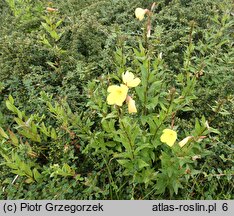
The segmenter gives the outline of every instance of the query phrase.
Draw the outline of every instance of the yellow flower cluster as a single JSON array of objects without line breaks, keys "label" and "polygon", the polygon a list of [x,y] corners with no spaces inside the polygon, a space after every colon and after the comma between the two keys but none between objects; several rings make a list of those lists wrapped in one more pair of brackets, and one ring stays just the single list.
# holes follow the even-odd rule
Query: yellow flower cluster
[{"label": "yellow flower cluster", "polygon": [[132,72],[126,71],[127,72],[122,74],[122,79],[124,84],[119,85],[121,86],[116,85],[112,85],[108,87],[107,91],[109,94],[107,97],[107,103],[110,105],[115,105],[122,106],[122,105],[125,100],[128,105],[128,109],[129,113],[136,113],[137,111],[135,104],[135,101],[129,96],[128,95],[128,89],[134,87],[138,86],[141,81],[139,78],[135,78]]}]

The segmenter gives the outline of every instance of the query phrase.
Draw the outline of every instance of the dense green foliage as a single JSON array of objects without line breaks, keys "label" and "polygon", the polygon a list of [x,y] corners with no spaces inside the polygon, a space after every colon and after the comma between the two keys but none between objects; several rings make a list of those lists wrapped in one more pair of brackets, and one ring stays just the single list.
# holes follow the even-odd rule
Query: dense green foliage
[{"label": "dense green foliage", "polygon": [[[234,94],[233,8],[230,8],[231,0],[158,0],[151,16],[151,37],[146,37],[147,18],[141,21],[135,18],[134,11],[136,7],[150,8],[154,1],[148,0],[79,0],[57,1],[5,0],[0,2],[0,168],[0,199],[233,199],[233,192]],[[108,86],[122,84],[122,74],[128,70],[141,79],[140,85],[129,90],[136,103],[138,113],[129,114],[125,105],[120,107],[107,105]],[[166,127],[177,131],[177,140],[173,147],[161,142],[160,137]],[[179,147],[178,142],[189,136],[193,137],[183,148]],[[54,11],[48,11],[47,7],[59,9]]]}]

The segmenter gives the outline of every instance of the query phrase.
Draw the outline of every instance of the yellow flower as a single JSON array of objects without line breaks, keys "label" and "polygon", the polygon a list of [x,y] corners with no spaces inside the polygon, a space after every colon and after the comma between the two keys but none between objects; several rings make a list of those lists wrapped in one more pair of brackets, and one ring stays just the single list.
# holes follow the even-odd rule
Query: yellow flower
[{"label": "yellow flower", "polygon": [[135,104],[135,101],[129,96],[128,95],[126,100],[128,105],[128,112],[131,113],[136,113],[137,111]]},{"label": "yellow flower", "polygon": [[181,148],[188,143],[189,140],[193,138],[193,136],[189,136],[183,139],[183,140],[178,143]]},{"label": "yellow flower", "polygon": [[163,133],[160,138],[161,142],[165,143],[171,147],[173,146],[177,138],[177,133],[174,131],[170,129],[165,129],[164,128]]},{"label": "yellow flower", "polygon": [[146,12],[146,10],[141,8],[136,8],[135,10],[135,14],[136,18],[140,20],[140,21],[143,20],[144,16]]},{"label": "yellow flower", "polygon": [[125,85],[127,85],[129,87],[134,87],[138,86],[141,81],[139,78],[134,78],[134,77],[133,73],[132,73],[128,71],[126,71],[125,75],[123,72],[122,77],[122,79]]},{"label": "yellow flower", "polygon": [[125,100],[127,96],[128,88],[126,85],[121,84],[121,86],[113,85],[108,87],[107,91],[110,93],[107,97],[107,102],[109,105],[113,105],[115,104],[119,106],[123,106],[122,105]]}]

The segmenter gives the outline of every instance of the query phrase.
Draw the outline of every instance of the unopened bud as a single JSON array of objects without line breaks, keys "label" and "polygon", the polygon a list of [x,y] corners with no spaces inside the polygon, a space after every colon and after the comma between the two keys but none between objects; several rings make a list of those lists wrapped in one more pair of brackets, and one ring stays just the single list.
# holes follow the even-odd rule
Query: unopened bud
[{"label": "unopened bud", "polygon": [[181,148],[189,142],[189,139],[190,141],[193,137],[194,136],[189,136],[183,139],[183,140],[179,142],[179,145]]},{"label": "unopened bud", "polygon": [[59,10],[51,7],[47,7],[46,10],[46,11],[50,12],[54,12]]},{"label": "unopened bud", "polygon": [[128,112],[131,113],[136,113],[137,111],[135,104],[135,101],[129,96],[127,96],[126,101],[128,105]]}]

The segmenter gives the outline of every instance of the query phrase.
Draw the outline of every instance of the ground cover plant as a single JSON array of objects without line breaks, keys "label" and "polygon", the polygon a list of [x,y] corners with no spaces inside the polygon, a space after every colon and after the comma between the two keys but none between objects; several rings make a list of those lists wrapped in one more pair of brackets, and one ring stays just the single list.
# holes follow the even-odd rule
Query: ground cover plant
[{"label": "ground cover plant", "polygon": [[233,147],[234,141],[233,130],[234,91],[233,10],[231,0],[220,1],[216,0],[173,0],[145,1],[141,0],[65,1],[3,0],[0,4],[0,35],[0,178],[0,199],[204,199],[233,199]]}]

